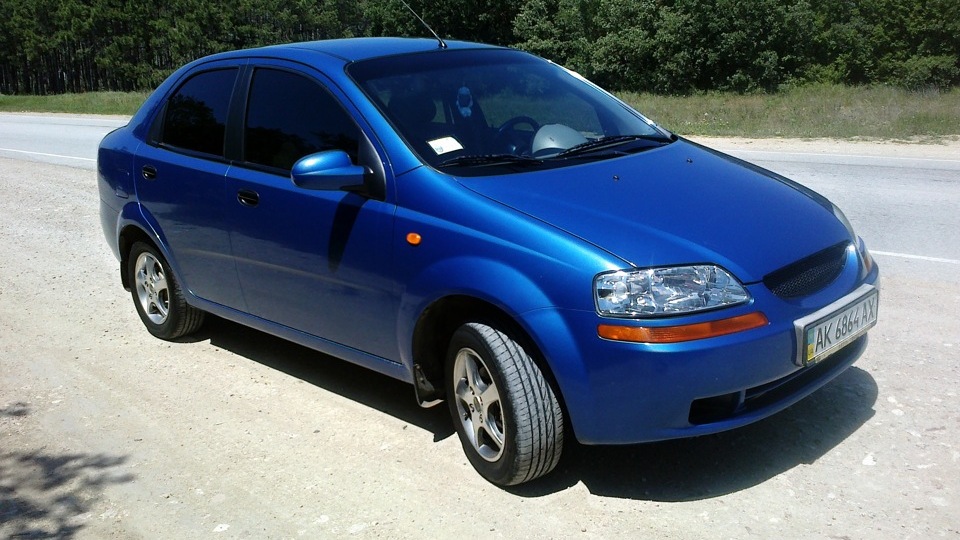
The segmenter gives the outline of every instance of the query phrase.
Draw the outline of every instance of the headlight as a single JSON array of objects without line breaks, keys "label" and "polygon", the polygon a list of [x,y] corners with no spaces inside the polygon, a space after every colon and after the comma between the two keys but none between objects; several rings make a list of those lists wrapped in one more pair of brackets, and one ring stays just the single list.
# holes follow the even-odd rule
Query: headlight
[{"label": "headlight", "polygon": [[626,317],[645,317],[695,312],[744,303],[750,300],[750,295],[736,278],[723,269],[712,265],[687,266],[659,268],[631,271],[617,271],[598,275],[595,279],[595,298],[598,311],[603,315]]}]

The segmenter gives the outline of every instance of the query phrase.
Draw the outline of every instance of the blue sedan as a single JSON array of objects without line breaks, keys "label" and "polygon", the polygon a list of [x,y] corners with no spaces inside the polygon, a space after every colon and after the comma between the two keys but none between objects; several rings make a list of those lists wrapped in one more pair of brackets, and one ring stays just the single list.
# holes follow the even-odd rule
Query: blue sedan
[{"label": "blue sedan", "polygon": [[626,444],[702,435],[742,426],[780,411],[827,383],[861,356],[879,311],[878,267],[842,212],[828,200],[786,178],[675,136],[575,73],[525,52],[479,44],[422,39],[370,38],[294,44],[223,53],[198,60],[174,72],[149,98],[128,124],[103,138],[98,156],[101,223],[107,240],[120,263],[120,277],[148,331],[160,339],[177,339],[199,329],[207,312],[296,342],[410,383],[423,407],[446,402],[467,457],[480,474],[497,485],[517,484],[543,476],[557,465],[566,437],[587,444]]}]

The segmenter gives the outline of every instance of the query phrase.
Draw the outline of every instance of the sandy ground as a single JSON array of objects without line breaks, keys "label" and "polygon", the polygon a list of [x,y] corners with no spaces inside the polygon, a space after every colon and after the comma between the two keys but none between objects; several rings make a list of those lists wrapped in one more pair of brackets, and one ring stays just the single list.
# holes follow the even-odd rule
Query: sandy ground
[{"label": "sandy ground", "polygon": [[[871,331],[871,345],[856,365],[822,390],[777,416],[736,431],[698,439],[625,447],[570,447],[557,471],[543,481],[507,491],[484,482],[465,461],[444,408],[418,409],[409,386],[223,320],[212,320],[194,339],[174,344],[154,339],[142,328],[99,228],[94,172],[0,158],[0,385],[0,538],[523,538],[960,538],[960,399],[960,287],[929,274],[885,276],[880,325]],[[927,152],[926,145],[850,145],[859,153]],[[848,152],[846,144],[800,141],[797,152],[814,144],[826,151]],[[761,149],[775,142],[726,141]],[[957,159],[956,145],[941,150],[942,159]]]},{"label": "sandy ground", "polygon": [[935,142],[923,141],[916,142],[877,140],[797,139],[754,139],[730,137],[704,137],[697,136],[689,138],[705,145],[725,151],[740,150],[768,152],[787,152],[903,158],[916,158],[946,160],[960,160],[960,137],[943,138]]}]

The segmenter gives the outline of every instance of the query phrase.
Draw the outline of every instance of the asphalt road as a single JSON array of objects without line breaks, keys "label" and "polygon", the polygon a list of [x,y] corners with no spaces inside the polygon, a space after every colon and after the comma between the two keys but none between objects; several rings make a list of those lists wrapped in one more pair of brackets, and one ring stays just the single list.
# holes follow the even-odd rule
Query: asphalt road
[{"label": "asphalt road", "polygon": [[625,447],[571,447],[554,475],[531,485],[504,491],[486,483],[466,464],[444,408],[419,409],[407,385],[222,320],[212,320],[195,339],[174,344],[153,339],[141,326],[99,229],[93,160],[98,139],[123,119],[0,114],[0,341],[0,538],[314,538],[481,537],[490,538],[909,538],[960,537],[960,400],[956,386],[960,375],[960,159],[952,148],[918,152],[896,146],[811,144],[716,140],[706,142],[810,185],[839,204],[877,256],[883,275],[880,318],[865,356],[834,382],[780,415],[736,431],[698,439]]},{"label": "asphalt road", "polygon": [[127,119],[123,117],[103,117],[68,115],[18,114],[0,114],[0,156],[24,160],[64,165],[95,170],[96,154],[99,142],[109,131],[126,124]]},{"label": "asphalt road", "polygon": [[[953,265],[953,272],[945,272],[943,278],[960,284],[960,206],[960,146],[953,146],[957,153],[945,152],[938,158],[838,154],[786,151],[752,151],[736,145],[720,149],[793,179],[825,195],[841,208],[881,262],[895,265],[898,270],[917,270],[921,272],[940,272],[944,264]],[[908,268],[902,264],[907,261],[911,262]]]}]

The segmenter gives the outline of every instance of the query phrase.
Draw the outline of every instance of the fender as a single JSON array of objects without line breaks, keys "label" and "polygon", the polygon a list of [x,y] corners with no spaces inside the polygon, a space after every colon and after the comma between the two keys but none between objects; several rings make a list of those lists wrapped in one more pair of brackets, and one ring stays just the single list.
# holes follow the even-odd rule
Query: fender
[{"label": "fender", "polygon": [[123,231],[129,227],[135,227],[145,234],[154,244],[166,260],[175,278],[180,284],[185,297],[191,304],[195,305],[194,296],[188,286],[183,280],[177,261],[168,247],[166,239],[153,216],[138,202],[130,202],[125,204],[118,215],[116,233],[117,243],[120,250],[121,270],[121,277],[125,288],[130,286],[126,277],[126,255],[119,245],[119,240]]},{"label": "fender", "polygon": [[[397,344],[403,369],[410,374],[418,403],[425,408],[439,403],[443,395],[442,375],[445,353],[444,336],[461,320],[452,318],[461,316],[467,301],[471,310],[478,310],[470,317],[508,319],[508,324],[516,325],[522,333],[534,340],[533,347],[540,350],[535,328],[526,327],[521,317],[522,312],[541,311],[552,304],[544,290],[516,268],[488,258],[473,256],[461,256],[438,261],[425,268],[409,284],[401,297],[397,322]],[[438,340],[419,341],[416,337],[437,335]],[[431,307],[445,304],[430,316]]]},{"label": "fender", "polygon": [[[589,375],[582,360],[581,345],[571,338],[577,334],[569,328],[571,319],[566,312],[580,313],[576,310],[559,309],[540,285],[518,269],[489,258],[463,256],[439,261],[425,269],[408,287],[401,300],[397,331],[401,360],[405,369],[413,375],[418,401],[422,406],[430,406],[440,402],[436,399],[440,394],[426,375],[430,370],[421,364],[431,359],[414,358],[414,337],[416,329],[428,308],[443,300],[454,296],[472,298],[493,306],[520,328],[536,350],[530,352],[546,364],[547,377],[555,382],[561,401],[567,394],[579,401],[589,389]],[[573,317],[578,320],[594,315],[590,312]],[[498,291],[504,294],[493,296],[489,291]]]},{"label": "fender", "polygon": [[[402,363],[413,371],[413,335],[418,321],[429,306],[444,298],[454,296],[467,296],[493,305],[518,322],[521,313],[551,306],[551,302],[544,291],[535,283],[516,269],[492,259],[468,256],[464,256],[438,261],[424,269],[407,287],[401,298],[397,334]],[[495,297],[489,291],[499,291],[504,293]]]}]

